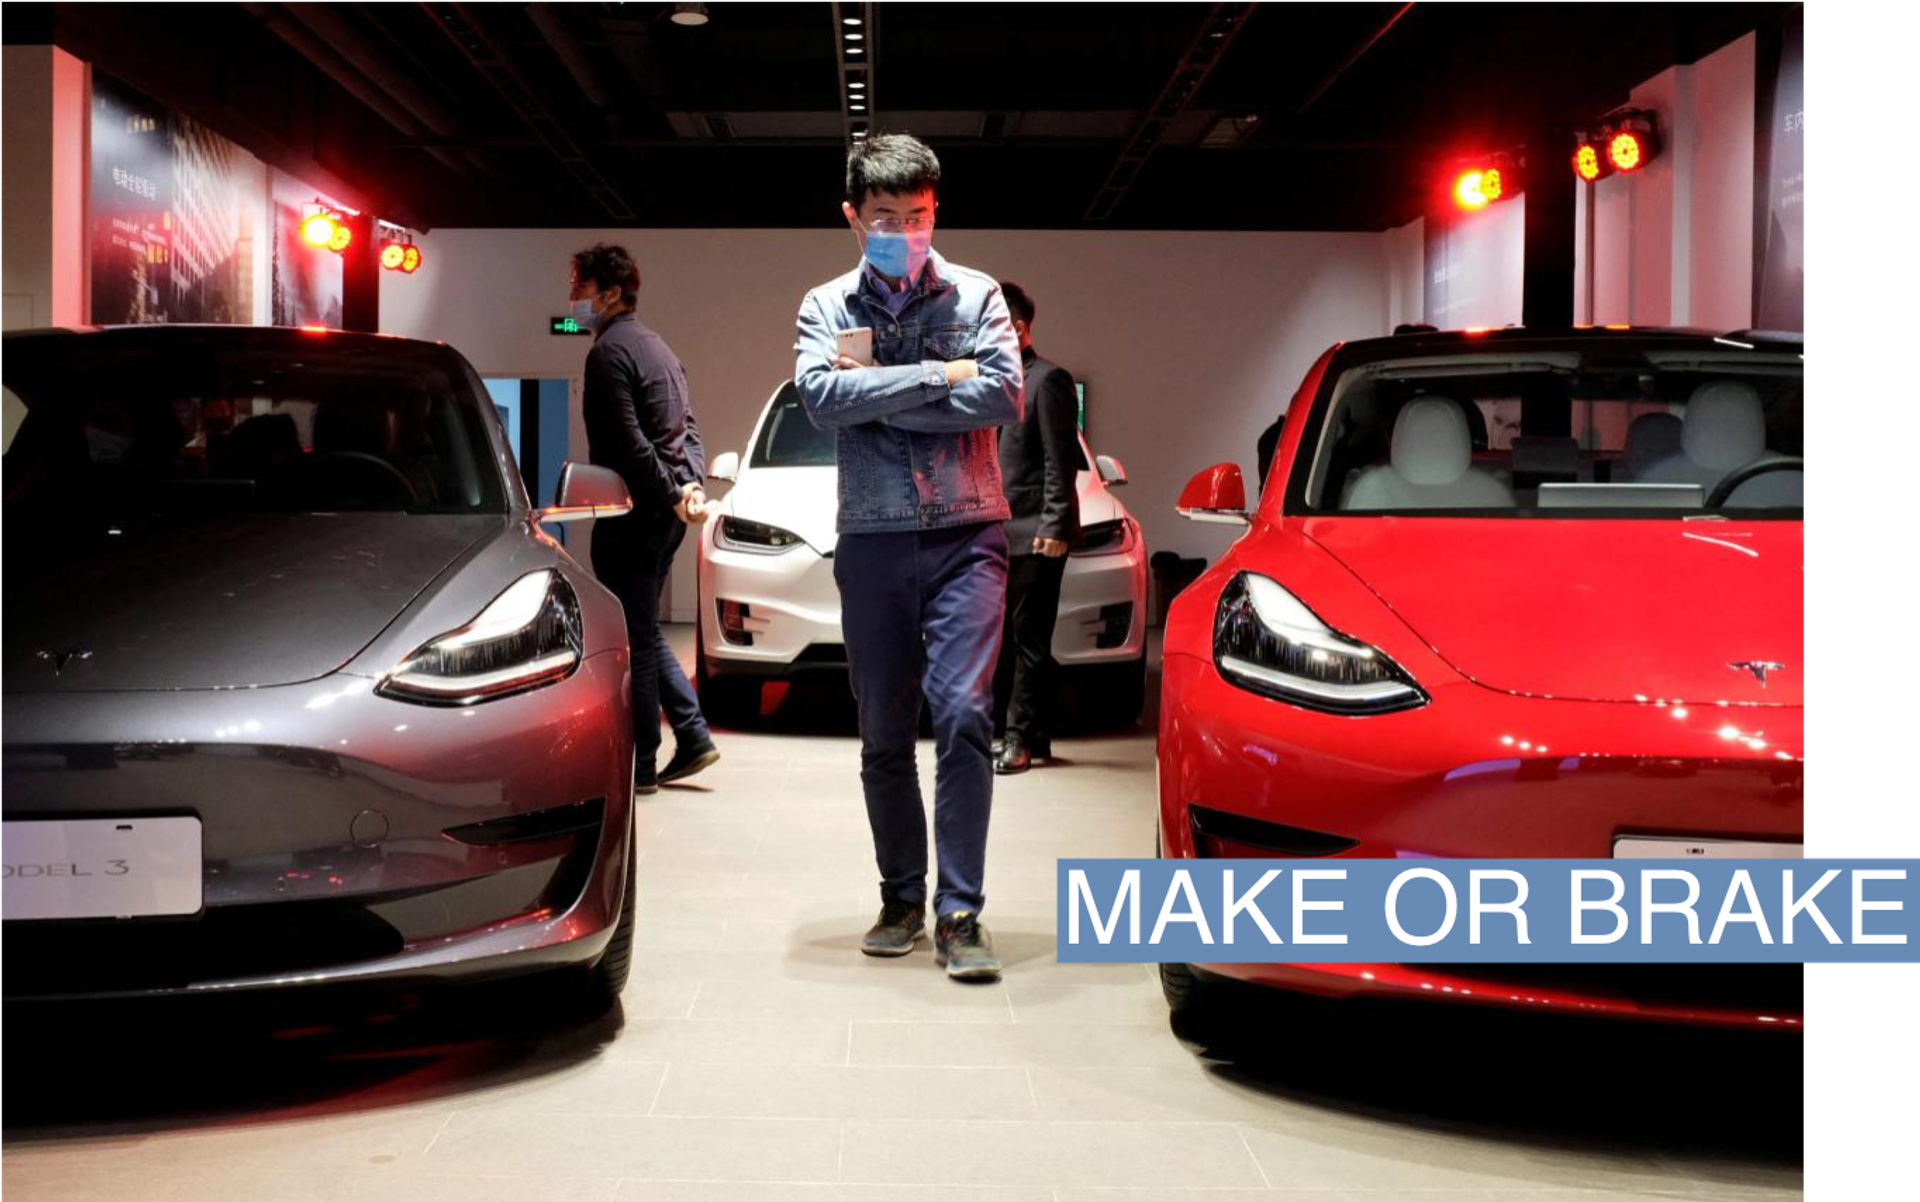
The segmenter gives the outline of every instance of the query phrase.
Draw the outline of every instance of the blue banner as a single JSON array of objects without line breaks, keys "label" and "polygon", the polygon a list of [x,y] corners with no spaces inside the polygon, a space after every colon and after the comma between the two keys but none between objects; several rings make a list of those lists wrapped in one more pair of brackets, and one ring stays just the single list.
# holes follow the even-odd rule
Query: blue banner
[{"label": "blue banner", "polygon": [[1420,860],[1159,860],[1061,859],[1057,877],[1058,947],[1061,962],[1304,963],[1392,962],[1509,963],[1729,963],[1906,962],[1920,960],[1920,881],[1913,860]]}]

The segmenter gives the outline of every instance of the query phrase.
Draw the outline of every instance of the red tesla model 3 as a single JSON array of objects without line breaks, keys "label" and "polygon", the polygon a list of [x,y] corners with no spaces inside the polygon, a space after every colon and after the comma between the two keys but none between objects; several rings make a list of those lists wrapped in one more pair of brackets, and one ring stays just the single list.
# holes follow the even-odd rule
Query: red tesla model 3
[{"label": "red tesla model 3", "polygon": [[[1413,335],[1340,344],[1318,359],[1293,400],[1264,494],[1249,513],[1235,464],[1206,469],[1182,493],[1181,513],[1196,520],[1244,523],[1247,531],[1171,608],[1165,633],[1159,761],[1161,850],[1169,858],[1799,856],[1803,830],[1801,336],[1664,330],[1512,330]],[[1799,966],[1163,965],[1163,987],[1176,1012],[1196,1009],[1222,976],[1316,994],[1401,996],[1700,1023],[1798,1028],[1802,1012]]]}]

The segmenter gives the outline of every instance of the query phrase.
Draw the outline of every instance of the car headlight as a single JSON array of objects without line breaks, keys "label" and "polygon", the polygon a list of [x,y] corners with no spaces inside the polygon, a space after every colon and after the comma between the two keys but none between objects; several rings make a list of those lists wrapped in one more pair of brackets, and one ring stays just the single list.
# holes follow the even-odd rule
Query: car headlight
[{"label": "car headlight", "polygon": [[571,585],[555,570],[541,570],[522,577],[482,610],[469,624],[427,642],[393,669],[375,690],[383,696],[418,703],[462,706],[509,696],[566,679],[582,661],[582,621],[578,599]]},{"label": "car headlight", "polygon": [[716,533],[716,544],[724,549],[763,554],[780,554],[805,541],[800,536],[782,528],[729,516],[721,517]]},{"label": "car headlight", "polygon": [[1082,528],[1080,540],[1070,553],[1075,556],[1091,556],[1119,554],[1131,550],[1135,543],[1134,525],[1125,518],[1091,524]]},{"label": "car headlight", "polygon": [[1216,616],[1213,657],[1220,674],[1234,685],[1306,708],[1344,715],[1375,715],[1422,706],[1429,698],[1410,676],[1382,652],[1332,629],[1274,579],[1245,571],[1234,578],[1222,594]]}]

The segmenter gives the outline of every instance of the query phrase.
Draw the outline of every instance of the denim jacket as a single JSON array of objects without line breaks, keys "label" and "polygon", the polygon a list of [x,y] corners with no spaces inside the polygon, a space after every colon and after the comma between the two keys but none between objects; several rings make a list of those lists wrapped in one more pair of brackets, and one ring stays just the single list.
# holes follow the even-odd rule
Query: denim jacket
[{"label": "denim jacket", "polygon": [[[996,427],[1021,420],[1022,370],[1017,337],[998,284],[985,274],[947,263],[937,252],[931,255],[911,296],[895,317],[858,269],[810,291],[799,309],[795,384],[805,410],[816,426],[836,432],[839,533],[911,531],[1007,520],[1011,513],[1001,487]],[[837,332],[862,327],[872,328],[875,366],[836,372]],[[949,387],[944,363],[964,358],[976,360],[979,376]]]}]

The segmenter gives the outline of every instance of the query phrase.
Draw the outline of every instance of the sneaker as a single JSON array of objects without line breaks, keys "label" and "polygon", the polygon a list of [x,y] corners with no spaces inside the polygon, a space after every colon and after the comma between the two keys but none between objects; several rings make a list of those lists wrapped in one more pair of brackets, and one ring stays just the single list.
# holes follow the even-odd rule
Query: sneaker
[{"label": "sneaker", "polygon": [[924,905],[883,897],[883,906],[878,919],[862,939],[861,950],[869,956],[892,957],[904,956],[911,952],[916,941],[926,935]]},{"label": "sneaker", "polygon": [[1003,962],[993,949],[990,934],[974,913],[962,911],[945,916],[938,920],[935,940],[936,962],[944,965],[949,977],[959,980],[993,980],[999,977]]},{"label": "sneaker", "polygon": [[658,792],[659,779],[656,773],[651,767],[641,766],[636,766],[634,782],[634,794],[639,795],[652,795]]},{"label": "sneaker", "polygon": [[993,762],[993,770],[996,775],[1012,775],[1026,772],[1031,766],[1031,758],[1029,752],[1018,737],[1009,735],[994,755]]},{"label": "sneaker", "polygon": [[658,783],[663,784],[676,782],[695,775],[716,763],[721,758],[720,753],[710,740],[705,740],[691,747],[679,746],[665,768],[658,774]]}]

